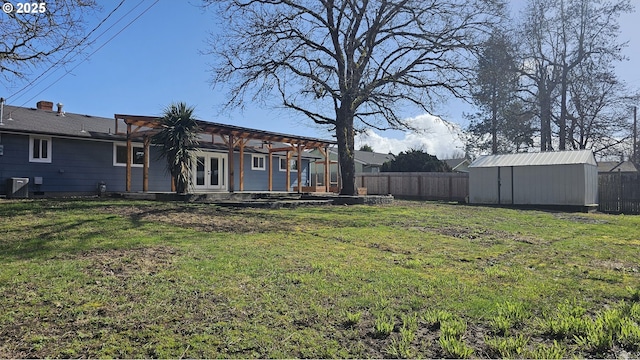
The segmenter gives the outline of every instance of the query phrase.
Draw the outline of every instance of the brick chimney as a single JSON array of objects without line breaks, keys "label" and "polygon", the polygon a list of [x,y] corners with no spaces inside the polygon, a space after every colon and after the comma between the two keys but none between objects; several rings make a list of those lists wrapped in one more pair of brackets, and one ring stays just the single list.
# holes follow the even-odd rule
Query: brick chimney
[{"label": "brick chimney", "polygon": [[53,102],[47,101],[38,101],[36,105],[38,110],[53,111]]}]

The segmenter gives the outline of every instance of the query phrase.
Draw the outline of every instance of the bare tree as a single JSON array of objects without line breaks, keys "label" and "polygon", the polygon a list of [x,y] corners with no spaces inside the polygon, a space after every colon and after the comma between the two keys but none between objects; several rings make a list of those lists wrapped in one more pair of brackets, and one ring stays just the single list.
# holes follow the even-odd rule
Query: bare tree
[{"label": "bare tree", "polygon": [[604,1],[600,0],[562,0],[556,1],[530,0],[525,13],[522,35],[523,53],[524,57],[523,66],[524,72],[531,81],[539,112],[541,137],[541,151],[553,150],[552,133],[552,119],[557,119],[558,145],[559,150],[566,150],[567,136],[568,106],[571,101],[570,86],[575,80],[572,73],[575,68],[597,56],[608,56],[611,61],[608,66],[613,68],[615,60],[620,60],[622,45],[617,40],[619,29],[617,19],[621,14],[633,10],[629,0]]},{"label": "bare tree", "polygon": [[276,95],[285,107],[303,114],[318,124],[325,125],[336,135],[343,185],[342,194],[355,195],[354,137],[357,131],[370,127],[379,129],[412,127],[400,115],[409,106],[431,113],[435,103],[445,94],[463,97],[470,73],[469,52],[479,43],[478,32],[485,31],[497,7],[497,1],[481,0],[204,0],[208,4],[217,5],[224,31],[210,40],[210,53],[215,55],[213,69],[213,85],[230,85],[229,107],[241,106],[248,100],[264,99]]},{"label": "bare tree", "polygon": [[608,68],[609,59],[606,57],[597,62],[591,61],[583,63],[572,71],[572,81],[569,87],[569,97],[571,101],[567,108],[567,140],[572,149],[592,149],[599,156],[619,155],[620,147],[631,135],[631,119],[628,105],[637,103],[638,96],[630,96],[627,88]]},{"label": "bare tree", "polygon": [[[0,72],[6,80],[13,80],[25,77],[26,73],[39,65],[61,63],[68,59],[68,53],[79,50],[78,46],[84,35],[86,15],[98,8],[96,2],[91,0],[58,0],[38,3],[24,2],[10,6],[10,2],[3,1],[3,12],[0,21]],[[4,13],[12,7],[13,11]]]}]

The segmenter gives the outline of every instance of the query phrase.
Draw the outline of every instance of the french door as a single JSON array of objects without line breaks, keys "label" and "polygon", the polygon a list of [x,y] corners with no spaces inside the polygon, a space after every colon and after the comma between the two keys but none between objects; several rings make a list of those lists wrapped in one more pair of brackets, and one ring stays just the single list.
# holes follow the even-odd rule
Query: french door
[{"label": "french door", "polygon": [[227,154],[208,153],[204,153],[197,156],[193,171],[194,176],[193,181],[194,187],[196,191],[220,190],[224,191],[227,190],[226,180],[227,174]]}]

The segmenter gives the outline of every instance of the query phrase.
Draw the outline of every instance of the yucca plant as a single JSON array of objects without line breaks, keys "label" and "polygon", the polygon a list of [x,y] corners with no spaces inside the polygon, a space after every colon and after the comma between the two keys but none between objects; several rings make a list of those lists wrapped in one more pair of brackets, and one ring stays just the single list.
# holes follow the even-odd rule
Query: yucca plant
[{"label": "yucca plant", "polygon": [[163,114],[160,120],[161,124],[161,130],[153,136],[152,142],[160,147],[160,157],[166,159],[167,163],[167,169],[174,181],[177,193],[185,194],[188,191],[190,184],[192,164],[198,145],[198,134],[200,130],[198,125],[194,117],[194,108],[186,105],[183,101],[179,103],[173,103],[164,109]]}]

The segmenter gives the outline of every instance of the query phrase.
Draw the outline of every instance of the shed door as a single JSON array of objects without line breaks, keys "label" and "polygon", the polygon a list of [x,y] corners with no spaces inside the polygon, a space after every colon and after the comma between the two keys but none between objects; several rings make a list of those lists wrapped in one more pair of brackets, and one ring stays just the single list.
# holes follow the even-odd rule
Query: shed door
[{"label": "shed door", "polygon": [[513,196],[514,192],[513,183],[513,167],[499,167],[498,169],[499,197],[499,204],[513,204]]}]

